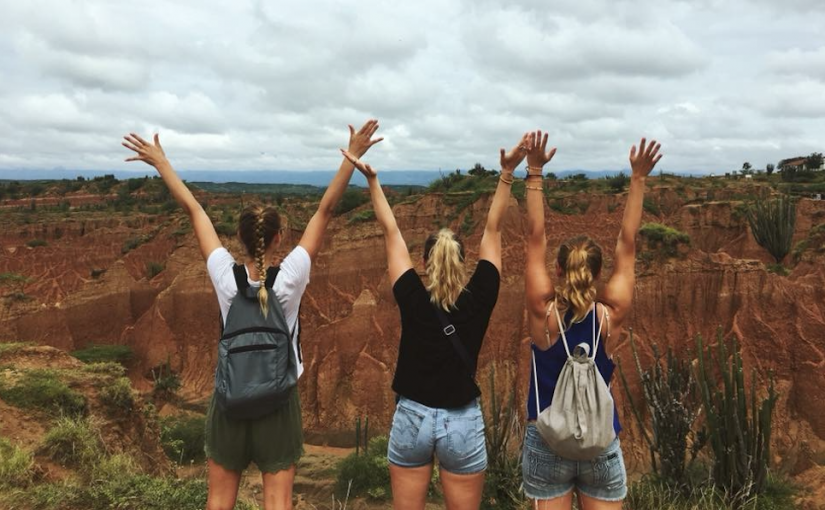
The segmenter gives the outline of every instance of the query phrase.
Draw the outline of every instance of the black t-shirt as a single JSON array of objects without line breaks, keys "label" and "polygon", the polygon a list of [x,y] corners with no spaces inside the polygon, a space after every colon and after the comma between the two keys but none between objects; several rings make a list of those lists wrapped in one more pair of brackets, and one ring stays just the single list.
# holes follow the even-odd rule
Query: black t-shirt
[{"label": "black t-shirt", "polygon": [[[410,268],[394,284],[393,291],[400,310],[402,329],[397,366],[392,389],[400,395],[432,408],[452,408],[464,406],[480,395],[480,389],[470,377],[466,368],[450,339],[445,336],[427,290],[415,270]],[[477,359],[499,291],[500,276],[496,267],[488,260],[480,260],[473,275],[457,300],[453,309],[446,313],[451,322],[456,328],[461,341],[472,359]]]}]

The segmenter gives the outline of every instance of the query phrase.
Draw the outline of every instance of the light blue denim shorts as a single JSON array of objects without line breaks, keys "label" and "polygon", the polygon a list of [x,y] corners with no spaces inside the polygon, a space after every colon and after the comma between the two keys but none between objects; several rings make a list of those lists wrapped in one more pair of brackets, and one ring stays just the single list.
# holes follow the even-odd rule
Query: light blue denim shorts
[{"label": "light blue denim shorts", "polygon": [[393,418],[388,447],[388,459],[390,463],[402,467],[419,467],[432,463],[434,455],[437,456],[440,468],[455,474],[470,474],[484,471],[487,466],[487,459],[483,416],[478,399],[463,407],[447,409],[431,408],[401,396]]},{"label": "light blue denim shorts", "polygon": [[562,458],[551,451],[536,429],[535,422],[527,423],[522,458],[523,490],[528,498],[542,500],[552,499],[566,495],[575,488],[586,496],[603,501],[622,501],[627,495],[627,476],[618,437],[595,459],[588,461],[575,461]]}]

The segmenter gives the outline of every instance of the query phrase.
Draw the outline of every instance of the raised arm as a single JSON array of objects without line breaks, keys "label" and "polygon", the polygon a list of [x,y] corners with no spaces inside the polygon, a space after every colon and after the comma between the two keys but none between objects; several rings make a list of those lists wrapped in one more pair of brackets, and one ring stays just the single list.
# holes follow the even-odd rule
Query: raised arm
[{"label": "raised arm", "polygon": [[376,171],[369,165],[356,158],[350,152],[341,150],[345,157],[364,174],[367,179],[373,206],[377,220],[383,229],[384,233],[390,283],[394,285],[398,278],[413,266],[410,255],[391,208],[385,196],[378,179]]},{"label": "raised arm", "polygon": [[636,236],[640,228],[646,179],[662,156],[659,152],[660,145],[654,140],[648,145],[643,137],[638,150],[634,144],[630,150],[631,182],[615,251],[613,273],[605,288],[602,300],[611,310],[611,328],[618,332],[631,307],[635,275]]},{"label": "raised arm", "polygon": [[529,133],[525,133],[519,143],[507,153],[504,148],[500,149],[500,157],[501,173],[489,211],[479,250],[479,258],[490,261],[501,273],[501,219],[506,209],[513,180],[513,173],[526,155]]},{"label": "raised arm", "polygon": [[154,134],[154,144],[147,142],[136,134],[132,133],[124,137],[123,146],[135,152],[137,155],[126,159],[126,161],[142,161],[156,168],[173,197],[188,215],[198,241],[202,256],[206,260],[213,251],[222,245],[209,217],[177,174],[167,159],[159,141],[159,134]]},{"label": "raised arm", "polygon": [[528,175],[526,179],[527,220],[527,256],[525,270],[525,287],[528,315],[528,325],[533,342],[542,348],[547,348],[544,332],[545,316],[547,305],[554,296],[554,287],[546,266],[546,247],[543,178],[543,167],[552,159],[556,152],[556,147],[546,152],[548,137],[539,130],[530,134],[527,157]]},{"label": "raised arm", "polygon": [[[310,220],[299,243],[309,254],[313,261],[320,249],[324,233],[333,215],[333,211],[347,187],[354,170],[353,166],[347,159],[343,159],[338,171],[330,183],[322,198],[317,211]],[[349,126],[350,132],[349,151],[359,157],[364,155],[371,146],[383,140],[383,138],[371,139],[378,127],[378,121],[373,119],[366,122],[359,131],[355,131],[353,126]]]}]

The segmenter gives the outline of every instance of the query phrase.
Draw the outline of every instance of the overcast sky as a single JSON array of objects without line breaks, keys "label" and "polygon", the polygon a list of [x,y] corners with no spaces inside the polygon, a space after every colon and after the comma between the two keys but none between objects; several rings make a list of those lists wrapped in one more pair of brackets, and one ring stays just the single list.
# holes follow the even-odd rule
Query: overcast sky
[{"label": "overcast sky", "polygon": [[126,150],[118,144],[124,132],[159,133],[167,154],[178,169],[335,169],[340,161],[336,148],[347,143],[347,125],[378,117],[384,139],[366,158],[380,169],[463,169],[477,162],[496,169],[498,147],[512,145],[526,129],[547,129],[559,150],[552,169],[618,169],[626,167],[628,147],[643,134],[663,142],[662,168],[668,171],[737,169],[747,160],[757,169],[783,158],[825,150],[825,1],[819,0],[418,0],[413,2],[200,0],[0,0],[0,168],[128,169]]}]

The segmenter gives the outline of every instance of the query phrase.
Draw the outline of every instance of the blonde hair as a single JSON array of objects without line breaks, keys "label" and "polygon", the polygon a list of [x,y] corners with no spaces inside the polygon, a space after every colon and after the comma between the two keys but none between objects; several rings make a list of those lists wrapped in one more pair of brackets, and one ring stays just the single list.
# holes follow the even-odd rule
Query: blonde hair
[{"label": "blonde hair", "polygon": [[602,264],[602,250],[590,237],[578,236],[563,243],[559,249],[557,261],[564,274],[562,283],[556,286],[556,306],[561,310],[571,309],[573,313],[571,321],[576,322],[580,321],[586,317],[596,297],[596,288],[595,281],[600,272]]},{"label": "blonde hair", "polygon": [[265,285],[266,277],[266,251],[276,234],[280,233],[281,225],[280,216],[275,208],[258,205],[250,205],[242,211],[239,222],[239,236],[246,249],[249,256],[253,258],[260,285],[257,294],[262,314],[266,317],[268,313],[268,301],[269,295]]},{"label": "blonde hair", "polygon": [[447,311],[454,305],[464,287],[466,276],[466,268],[464,262],[463,246],[450,229],[442,229],[435,235],[428,238],[425,244],[424,256],[427,273],[429,277],[429,282],[426,288],[429,292],[431,302]]}]

